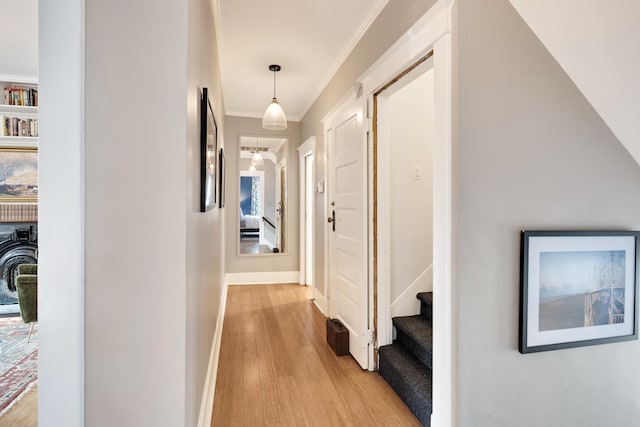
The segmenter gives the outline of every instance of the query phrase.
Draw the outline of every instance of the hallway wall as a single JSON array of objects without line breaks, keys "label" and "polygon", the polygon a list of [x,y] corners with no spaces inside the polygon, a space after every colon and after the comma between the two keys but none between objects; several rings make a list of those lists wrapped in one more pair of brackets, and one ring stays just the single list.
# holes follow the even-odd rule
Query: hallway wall
[{"label": "hallway wall", "polygon": [[459,235],[458,239],[459,331],[459,426],[572,426],[635,425],[640,417],[640,381],[640,342],[634,341],[521,355],[518,348],[520,230],[617,229],[640,229],[640,168],[507,0],[459,0],[458,5],[458,85],[457,90]]},{"label": "hallway wall", "polygon": [[224,109],[220,75],[220,61],[212,11],[212,2],[208,0],[189,0],[188,24],[186,112],[187,116],[186,155],[186,341],[186,415],[185,426],[196,426],[210,357],[214,334],[221,325],[216,324],[221,301],[225,271],[225,209],[221,209],[217,206],[206,213],[200,213],[200,126],[203,113],[200,109],[201,89],[207,86],[218,129],[218,148],[226,148],[224,134]]},{"label": "hallway wall", "polygon": [[[434,0],[394,0],[389,2],[333,77],[321,94],[301,120],[301,140],[303,141],[312,136],[316,136],[316,174],[315,183],[326,180],[326,169],[325,160],[326,150],[322,125],[320,121],[355,84],[358,77],[365,71],[412,25],[437,1]],[[315,193],[315,216],[323,220],[315,221],[315,233],[314,237],[315,251],[315,282],[317,289],[321,294],[326,295],[324,271],[325,259],[324,251],[325,239],[325,214],[324,193]]]}]

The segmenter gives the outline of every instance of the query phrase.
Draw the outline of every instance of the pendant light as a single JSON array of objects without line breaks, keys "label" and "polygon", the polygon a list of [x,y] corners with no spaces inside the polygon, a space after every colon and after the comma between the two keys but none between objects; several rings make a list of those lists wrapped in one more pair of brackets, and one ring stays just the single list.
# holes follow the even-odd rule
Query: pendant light
[{"label": "pendant light", "polygon": [[260,166],[264,164],[263,157],[262,157],[258,148],[258,137],[256,137],[256,149],[252,156],[252,162],[251,164],[255,166]]},{"label": "pendant light", "polygon": [[274,73],[274,93],[272,101],[265,112],[263,118],[263,128],[271,130],[282,130],[287,128],[287,119],[285,114],[276,97],[276,72],[280,71],[281,67],[278,65],[270,65],[268,69]]}]

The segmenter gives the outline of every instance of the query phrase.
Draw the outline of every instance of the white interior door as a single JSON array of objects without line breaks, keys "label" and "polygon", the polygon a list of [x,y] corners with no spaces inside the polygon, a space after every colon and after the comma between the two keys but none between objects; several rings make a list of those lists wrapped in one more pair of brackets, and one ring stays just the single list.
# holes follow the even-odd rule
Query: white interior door
[{"label": "white interior door", "polygon": [[363,117],[362,104],[357,101],[335,116],[327,136],[329,140],[329,201],[328,212],[330,221],[327,225],[329,229],[329,281],[331,288],[331,311],[349,330],[349,349],[351,354],[363,368],[369,369],[368,348],[370,341],[368,331],[367,229],[367,152],[366,135],[363,131]]}]

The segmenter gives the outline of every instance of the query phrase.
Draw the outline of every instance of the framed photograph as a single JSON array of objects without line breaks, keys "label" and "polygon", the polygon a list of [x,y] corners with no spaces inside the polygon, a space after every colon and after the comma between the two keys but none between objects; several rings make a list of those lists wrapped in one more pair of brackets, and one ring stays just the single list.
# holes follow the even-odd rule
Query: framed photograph
[{"label": "framed photograph", "polygon": [[205,212],[215,207],[216,200],[217,156],[217,125],[208,95],[208,89],[203,87],[201,101],[201,196],[200,211]]},{"label": "framed photograph", "polygon": [[519,352],[528,353],[638,339],[638,318],[637,310],[638,292],[638,260],[640,231],[523,231],[521,243],[521,275]]},{"label": "framed photograph", "polygon": [[36,148],[0,147],[0,203],[13,202],[37,202],[38,198],[38,153]]},{"label": "framed photograph", "polygon": [[226,165],[226,161],[223,148],[221,147],[219,151],[219,181],[220,185],[219,192],[219,208],[224,208],[225,204],[225,197],[226,193],[225,189],[226,183],[225,179]]}]

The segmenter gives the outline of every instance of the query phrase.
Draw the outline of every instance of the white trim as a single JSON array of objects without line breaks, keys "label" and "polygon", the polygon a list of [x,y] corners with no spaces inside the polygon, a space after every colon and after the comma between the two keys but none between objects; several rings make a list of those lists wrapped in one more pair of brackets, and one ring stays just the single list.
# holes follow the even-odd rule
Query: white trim
[{"label": "white trim", "polygon": [[315,136],[311,136],[302,144],[297,148],[300,157],[304,157],[315,152],[316,146],[316,138]]},{"label": "white trim", "polygon": [[[54,2],[39,2],[38,41],[39,45],[40,139],[45,142],[39,151],[39,173],[40,183],[39,208],[39,272],[43,282],[56,283],[54,287],[41,287],[39,291],[38,420],[42,427],[56,426],[79,427],[84,425],[85,415],[85,219],[85,117],[86,82],[85,73],[85,0],[62,0]],[[62,188],[58,182],[66,183]]]},{"label": "white trim", "polygon": [[359,86],[354,86],[347,91],[340,99],[323,117],[320,121],[324,126],[325,133],[330,129],[331,123],[336,115],[340,113],[344,109],[348,107],[351,103],[357,99],[359,90],[360,90]]},{"label": "white trim", "polygon": [[431,272],[433,268],[433,264],[431,264],[421,273],[420,274],[402,293],[402,294],[397,297],[391,304],[391,307],[395,306],[400,300],[404,298],[409,291],[416,286],[425,275]]},{"label": "white trim", "polygon": [[[437,302],[433,307],[434,329],[433,334],[434,364],[437,368],[433,372],[433,410],[431,425],[435,427],[457,427],[457,326],[456,322],[457,308],[457,284],[455,280],[455,244],[457,211],[454,203],[456,184],[454,173],[454,162],[452,134],[452,50],[451,23],[454,0],[440,0],[422,17],[374,64],[358,80],[363,94],[369,96],[430,51],[434,50],[434,172],[434,229],[433,292]],[[379,315],[389,315],[383,310],[390,305],[388,293],[378,288],[378,326],[385,325]]]},{"label": "white trim", "polygon": [[228,285],[226,281],[223,285],[216,323],[216,327],[213,338],[207,374],[204,387],[197,427],[208,427],[211,425],[216,383],[218,370],[224,319],[226,308],[227,293]]},{"label": "white trim", "polygon": [[38,85],[38,76],[13,75],[7,74],[0,74],[0,82],[14,83],[30,85]]},{"label": "white trim", "polygon": [[374,242],[374,168],[373,160],[374,154],[373,111],[372,97],[362,96],[365,121],[364,126],[364,132],[366,133],[367,153],[366,165],[367,183],[367,201],[366,205],[367,227],[367,305],[369,309],[367,319],[368,323],[367,327],[371,337],[368,349],[369,371],[373,371],[377,369],[377,360],[375,360],[376,349],[375,334],[376,322],[375,324],[376,307],[374,295],[375,283],[375,274],[374,263],[375,255],[373,242]]},{"label": "white trim", "polygon": [[457,208],[455,204],[457,182],[454,174],[455,166],[454,148],[452,138],[452,37],[449,32],[434,43],[434,49],[437,53],[434,57],[434,234],[434,248],[433,271],[434,293],[437,302],[433,308],[433,317],[436,327],[433,332],[433,365],[441,368],[433,371],[433,410],[432,421],[434,426],[457,426],[457,378],[458,364],[457,343],[458,339],[457,318],[457,293],[458,287],[455,275],[456,263]]},{"label": "white trim", "polygon": [[[299,155],[298,170],[299,168],[299,247],[299,252],[300,284],[306,284],[306,214],[306,200],[307,196],[306,181],[306,162],[305,160],[307,156],[314,156],[314,164],[315,158],[316,136],[310,136],[303,144],[297,148]],[[315,230],[315,217],[314,212],[311,212],[312,230]],[[311,283],[312,289],[312,293],[315,299],[316,289],[315,280]],[[314,260],[312,256],[312,264]]]},{"label": "white trim", "polygon": [[314,295],[313,302],[325,317],[329,317],[327,313],[327,301],[326,297],[321,294],[317,292]]},{"label": "white trim", "polygon": [[440,0],[424,15],[367,70],[357,80],[362,86],[362,94],[368,94],[373,93],[389,81],[389,76],[395,77],[432,49],[435,41],[444,34],[451,32],[450,15],[450,8],[453,0]]},{"label": "white trim", "polygon": [[299,271],[287,271],[273,272],[253,272],[231,273],[226,273],[226,282],[229,285],[252,285],[273,284],[298,283],[299,277]]},{"label": "white trim", "polygon": [[387,4],[389,0],[379,0],[371,9],[368,15],[354,34],[348,44],[346,44],[341,54],[337,56],[334,62],[328,70],[323,79],[318,79],[318,85],[311,98],[300,114],[303,118],[328,85],[339,69],[344,63],[358,43],[382,11]]}]

